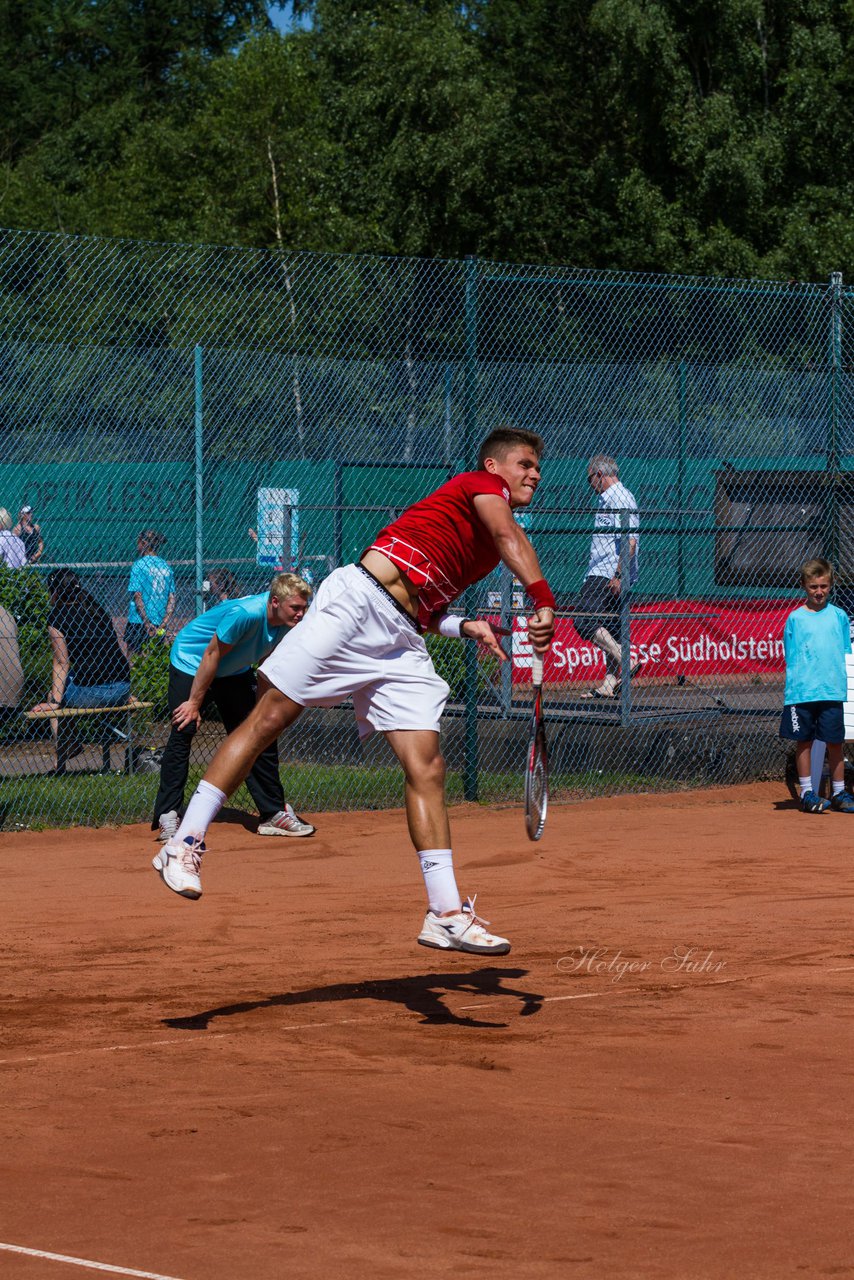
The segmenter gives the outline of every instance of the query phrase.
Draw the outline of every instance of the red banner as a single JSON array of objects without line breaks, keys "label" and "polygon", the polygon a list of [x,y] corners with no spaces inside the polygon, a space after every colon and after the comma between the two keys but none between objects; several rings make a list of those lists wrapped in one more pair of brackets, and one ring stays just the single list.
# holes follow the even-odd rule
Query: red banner
[{"label": "red banner", "polygon": [[[641,662],[643,677],[662,677],[782,673],[785,668],[783,649],[783,629],[788,614],[799,605],[797,600],[747,600],[714,602],[688,599],[633,606],[631,613],[631,665]],[[545,679],[549,682],[601,680],[605,675],[604,655],[597,646],[580,638],[569,618],[557,618],[555,639],[545,664]],[[515,617],[512,643],[513,683],[530,683],[531,651],[524,617]]]}]

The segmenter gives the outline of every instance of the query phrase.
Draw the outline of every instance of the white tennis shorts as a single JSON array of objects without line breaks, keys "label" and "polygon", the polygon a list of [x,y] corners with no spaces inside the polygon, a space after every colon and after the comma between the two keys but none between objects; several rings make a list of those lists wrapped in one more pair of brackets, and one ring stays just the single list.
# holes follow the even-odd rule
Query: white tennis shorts
[{"label": "white tennis shorts", "polygon": [[303,620],[284,637],[259,668],[272,685],[301,706],[332,707],[352,697],[360,739],[374,731],[438,729],[449,691],[448,684],[437,675],[422,636],[382,588],[354,564],[337,569],[322,582]]}]

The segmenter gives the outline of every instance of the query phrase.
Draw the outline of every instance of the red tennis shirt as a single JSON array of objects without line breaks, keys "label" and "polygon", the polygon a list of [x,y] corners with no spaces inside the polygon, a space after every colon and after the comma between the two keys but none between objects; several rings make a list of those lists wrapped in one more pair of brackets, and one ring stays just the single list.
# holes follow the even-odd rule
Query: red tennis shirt
[{"label": "red tennis shirt", "polygon": [[371,546],[399,566],[419,591],[420,620],[424,623],[470,586],[495,568],[500,558],[492,537],[476,513],[474,498],[479,494],[498,495],[510,504],[510,490],[501,478],[483,470],[459,474],[410,507],[378,534]]}]

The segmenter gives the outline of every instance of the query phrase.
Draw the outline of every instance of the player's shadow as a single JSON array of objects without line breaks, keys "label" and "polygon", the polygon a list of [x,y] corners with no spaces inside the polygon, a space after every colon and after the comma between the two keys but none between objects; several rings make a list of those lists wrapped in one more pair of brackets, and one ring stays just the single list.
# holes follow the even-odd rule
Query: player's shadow
[{"label": "player's shadow", "polygon": [[258,817],[236,808],[225,806],[218,812],[215,822],[240,826],[249,832],[256,833],[259,822]]},{"label": "player's shadow", "polygon": [[337,984],[278,994],[263,999],[232,1003],[184,1017],[162,1019],[171,1028],[205,1031],[213,1020],[270,1008],[345,1002],[358,1000],[383,1001],[399,1005],[421,1016],[422,1024],[452,1024],[469,1027],[498,1028],[508,1026],[506,1022],[487,1021],[464,1013],[456,1014],[445,1006],[444,997],[449,993],[470,995],[489,1003],[490,999],[512,997],[520,1002],[520,1016],[529,1016],[540,1011],[544,997],[538,993],[502,984],[505,980],[525,978],[528,970],[490,967],[461,973],[431,973],[396,979]]}]

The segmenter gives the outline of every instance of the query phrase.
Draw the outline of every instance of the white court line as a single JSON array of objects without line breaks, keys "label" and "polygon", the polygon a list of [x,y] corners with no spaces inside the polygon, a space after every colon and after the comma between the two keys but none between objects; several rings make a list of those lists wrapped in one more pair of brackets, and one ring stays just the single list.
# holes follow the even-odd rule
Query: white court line
[{"label": "white court line", "polygon": [[178,1278],[148,1271],[144,1271],[115,1266],[81,1258],[4,1243],[0,1243],[0,1250],[32,1257],[45,1259],[118,1275],[136,1277],[142,1280],[178,1280]]},{"label": "white court line", "polygon": [[[47,1061],[62,1057],[75,1056],[84,1056],[90,1054],[145,1050],[155,1047],[174,1044],[189,1044],[193,1035],[197,1034],[196,1030],[188,1029],[184,1036],[154,1041],[91,1047],[69,1050],[60,1050],[49,1053],[6,1058],[0,1058],[0,1066],[5,1065],[13,1066],[28,1063]],[[281,1033],[364,1023],[373,1023],[382,1019],[378,1016],[377,1018],[346,1019],[308,1023],[293,1024],[278,1029]],[[200,1028],[205,1033],[196,1041],[196,1045],[205,1045],[218,1038],[227,1038],[241,1033],[237,1031],[211,1032]]]},{"label": "white court line", "polygon": [[[665,990],[704,989],[712,987],[750,981],[763,977],[773,976],[772,970],[754,974],[693,984],[688,980],[679,983],[629,987],[622,987],[616,981],[607,988],[599,991],[540,998],[536,1003],[541,1004],[591,998],[600,998],[616,994],[655,993]],[[495,1000],[471,1005],[460,1006],[460,1011],[490,1007]]]},{"label": "white court line", "polygon": [[[109,1053],[133,1050],[141,1048],[147,1049],[159,1046],[186,1042],[187,1037],[185,1036],[135,1044],[122,1044],[103,1046],[93,1046],[88,1048],[69,1050],[43,1054],[0,1059],[0,1065],[14,1065],[22,1063],[42,1061],[60,1057],[75,1056],[96,1053]],[[230,1033],[220,1032],[210,1033],[209,1038],[218,1038]]]}]

